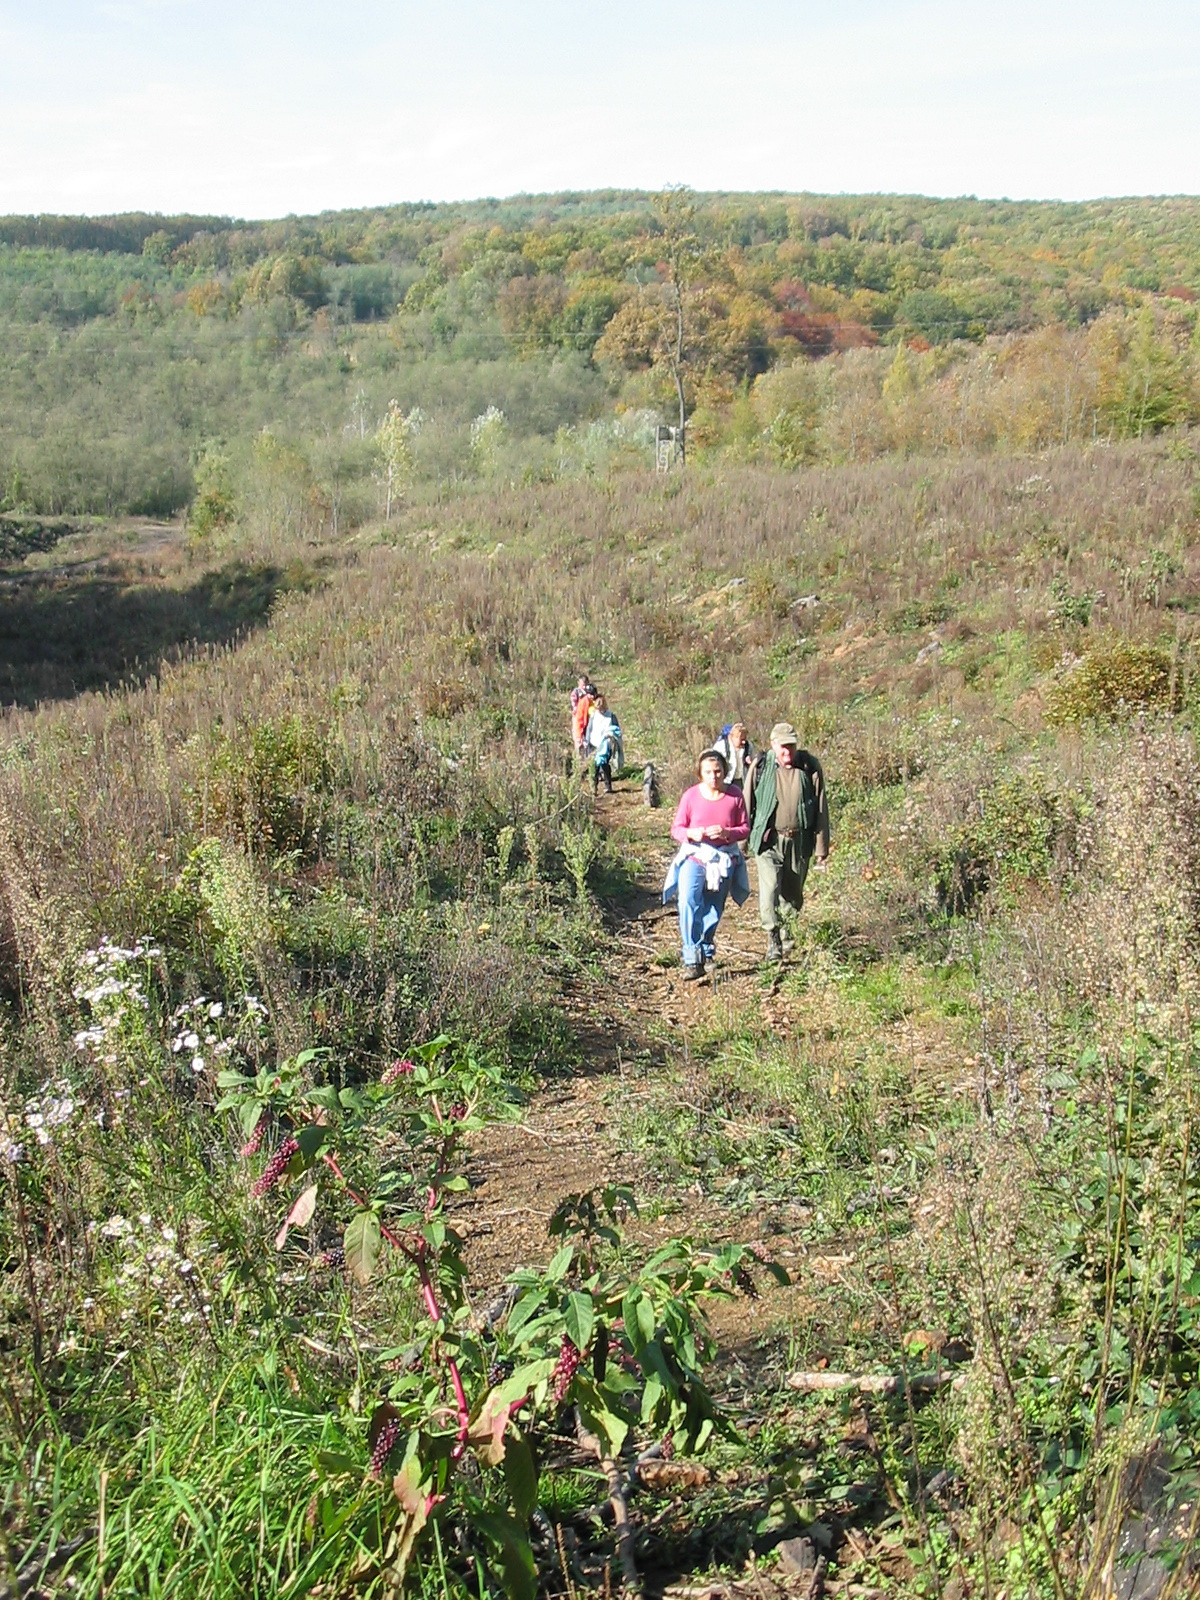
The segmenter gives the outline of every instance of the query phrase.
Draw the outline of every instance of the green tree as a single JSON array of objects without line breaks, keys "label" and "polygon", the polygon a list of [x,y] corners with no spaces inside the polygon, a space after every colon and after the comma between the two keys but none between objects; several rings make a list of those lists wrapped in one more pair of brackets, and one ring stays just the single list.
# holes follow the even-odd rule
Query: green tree
[{"label": "green tree", "polygon": [[415,470],[411,446],[425,418],[419,408],[412,408],[407,414],[402,413],[397,402],[393,398],[376,434],[376,444],[383,467],[385,488],[385,520],[389,522],[394,499],[411,483]]}]

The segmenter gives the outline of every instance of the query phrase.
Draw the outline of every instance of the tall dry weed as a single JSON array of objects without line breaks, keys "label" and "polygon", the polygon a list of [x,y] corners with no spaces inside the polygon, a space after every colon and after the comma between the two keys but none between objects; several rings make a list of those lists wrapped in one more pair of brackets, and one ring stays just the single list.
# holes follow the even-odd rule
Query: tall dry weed
[{"label": "tall dry weed", "polygon": [[1181,731],[1144,731],[1117,750],[1101,777],[1095,812],[1089,822],[1089,883],[1072,924],[1083,985],[1128,1026],[1139,1006],[1151,1008],[1161,1021],[1184,1022],[1195,1014],[1200,996],[1200,765],[1193,740]]}]

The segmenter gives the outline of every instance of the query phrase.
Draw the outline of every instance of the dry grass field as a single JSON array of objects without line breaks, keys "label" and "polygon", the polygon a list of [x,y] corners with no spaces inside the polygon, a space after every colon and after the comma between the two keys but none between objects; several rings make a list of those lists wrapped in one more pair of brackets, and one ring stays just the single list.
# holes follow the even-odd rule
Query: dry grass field
[{"label": "dry grass field", "polygon": [[[1200,465],[1184,435],[1019,458],[893,459],[790,473],[738,465],[414,496],[391,518],[334,538],[233,524],[199,539],[172,525],[81,526],[0,571],[0,1030],[0,1404],[0,1593],[196,1597],[612,1593],[1050,1597],[1193,1593],[1200,1301],[1194,1124],[1200,951],[1200,766],[1195,751]],[[712,981],[683,985],[673,920],[658,904],[672,807],[699,750],[736,715],[759,741],[779,716],[791,718],[830,776],[835,846],[781,967],[766,967],[752,903],[726,921]],[[621,714],[628,768],[596,801],[571,760],[566,691],[586,667]],[[640,806],[641,767],[657,766],[664,808]]]}]

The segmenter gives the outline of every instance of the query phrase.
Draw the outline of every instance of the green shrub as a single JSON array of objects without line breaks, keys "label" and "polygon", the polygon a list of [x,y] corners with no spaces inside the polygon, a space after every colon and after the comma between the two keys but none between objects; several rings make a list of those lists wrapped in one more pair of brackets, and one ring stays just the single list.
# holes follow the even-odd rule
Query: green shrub
[{"label": "green shrub", "polygon": [[228,455],[211,448],[204,452],[195,465],[196,495],[189,509],[187,519],[188,531],[194,538],[203,539],[227,528],[236,519],[237,505]]},{"label": "green shrub", "polygon": [[770,646],[765,655],[765,663],[768,674],[773,684],[783,685],[789,682],[796,671],[816,653],[816,643],[809,638],[797,635],[789,635],[778,640]]},{"label": "green shrub", "polygon": [[947,600],[941,598],[925,599],[914,598],[898,608],[888,619],[889,630],[894,633],[902,634],[941,625],[951,618],[954,608]]},{"label": "green shrub", "polygon": [[933,874],[938,906],[956,915],[967,911],[990,889],[1010,890],[1019,884],[1046,883],[1050,879],[1056,847],[1073,814],[1063,797],[1049,790],[1041,773],[1011,774],[977,790],[972,797],[969,816],[946,832],[934,852]]},{"label": "green shrub", "polygon": [[1055,577],[1050,586],[1050,594],[1053,603],[1048,613],[1049,618],[1060,627],[1077,626],[1088,627],[1098,597],[1089,591],[1074,592],[1065,578]]},{"label": "green shrub", "polygon": [[1044,703],[1046,720],[1054,726],[1089,721],[1122,720],[1147,711],[1178,711],[1182,699],[1179,675],[1170,653],[1160,648],[1127,640],[1120,640],[1088,653],[1067,668],[1048,689]]},{"label": "green shrub", "polygon": [[332,789],[333,767],[323,735],[292,714],[220,737],[212,761],[207,797],[207,827],[233,832],[251,853],[276,857],[294,851],[310,855],[321,831],[319,797]]}]

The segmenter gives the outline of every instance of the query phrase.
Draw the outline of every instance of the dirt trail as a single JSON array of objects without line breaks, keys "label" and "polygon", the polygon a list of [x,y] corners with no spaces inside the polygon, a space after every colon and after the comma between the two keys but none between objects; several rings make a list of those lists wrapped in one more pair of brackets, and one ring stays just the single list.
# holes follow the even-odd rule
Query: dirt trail
[{"label": "dirt trail", "polygon": [[[740,1009],[763,999],[765,936],[758,927],[755,897],[738,909],[730,902],[719,932],[716,970],[699,983],[684,983],[678,962],[679,938],[676,908],[661,906],[660,885],[673,848],[669,835],[672,805],[647,810],[639,788],[623,782],[597,802],[597,822],[607,830],[621,829],[643,862],[635,895],[604,910],[608,944],[604,981],[582,978],[571,982],[563,998],[581,1046],[583,1069],[543,1083],[518,1127],[490,1127],[476,1140],[468,1170],[473,1189],[456,1214],[467,1236],[473,1283],[490,1290],[518,1265],[543,1262],[548,1252],[546,1222],[563,1195],[622,1180],[645,1192],[637,1156],[618,1147],[605,1103],[617,1081],[636,1064],[638,1074],[686,1072],[690,1034],[704,1014],[716,1005]],[[713,1202],[697,1202],[683,1211],[637,1227],[647,1242],[682,1232],[702,1232],[706,1239],[750,1235],[752,1228],[744,1219],[733,1229]]]},{"label": "dirt trail", "polygon": [[[9,589],[65,578],[87,577],[105,573],[118,573],[133,563],[144,563],[184,544],[184,530],[181,523],[148,518],[129,517],[111,520],[100,528],[84,527],[67,534],[45,549],[24,551],[14,562],[6,564],[0,579],[0,586]],[[75,552],[69,560],[52,559],[62,543]]]}]

